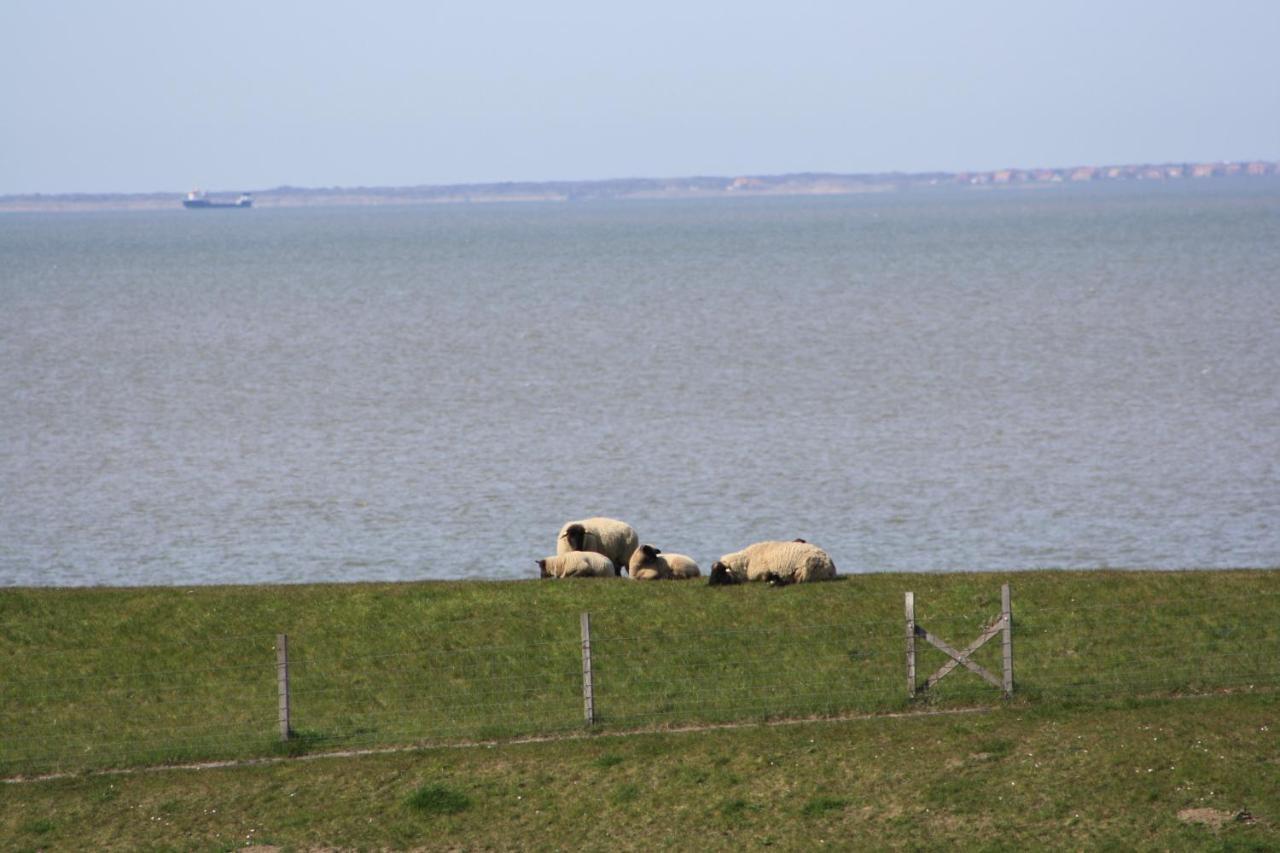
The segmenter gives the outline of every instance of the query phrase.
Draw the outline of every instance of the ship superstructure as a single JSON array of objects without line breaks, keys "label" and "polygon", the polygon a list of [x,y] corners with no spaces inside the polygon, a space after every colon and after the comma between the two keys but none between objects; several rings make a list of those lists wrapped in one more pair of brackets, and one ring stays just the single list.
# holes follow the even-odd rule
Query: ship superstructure
[{"label": "ship superstructure", "polygon": [[250,193],[242,193],[234,202],[228,201],[217,201],[210,199],[207,193],[198,189],[192,189],[183,200],[184,207],[191,209],[228,208],[250,208],[254,202]]}]

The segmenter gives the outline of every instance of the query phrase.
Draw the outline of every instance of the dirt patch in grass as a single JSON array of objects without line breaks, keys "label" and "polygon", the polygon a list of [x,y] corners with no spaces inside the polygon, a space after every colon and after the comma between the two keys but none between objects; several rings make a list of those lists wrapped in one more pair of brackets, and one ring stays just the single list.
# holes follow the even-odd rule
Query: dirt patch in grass
[{"label": "dirt patch in grass", "polygon": [[1220,828],[1225,825],[1235,823],[1252,823],[1256,819],[1247,811],[1234,812],[1208,808],[1181,809],[1177,814],[1178,819],[1184,822],[1203,824],[1215,829]]}]

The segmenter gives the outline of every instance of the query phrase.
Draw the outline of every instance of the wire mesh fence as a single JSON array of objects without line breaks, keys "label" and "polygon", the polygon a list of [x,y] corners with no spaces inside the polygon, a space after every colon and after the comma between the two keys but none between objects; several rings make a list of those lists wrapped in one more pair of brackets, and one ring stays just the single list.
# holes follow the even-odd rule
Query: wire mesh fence
[{"label": "wire mesh fence", "polygon": [[[0,776],[124,766],[239,758],[313,750],[554,735],[584,729],[584,662],[579,613],[562,608],[390,630],[295,632],[288,635],[288,740],[279,729],[280,686],[276,632],[200,639],[163,648],[151,642],[84,649],[21,649],[0,660]],[[802,609],[759,613],[745,606],[734,619],[708,619],[703,611],[647,624],[650,613],[608,606],[591,611],[590,668],[593,727],[609,730],[858,714],[1000,703],[1001,692],[962,668],[910,698],[906,676],[905,622],[900,598],[848,619],[832,618],[829,607],[816,620]],[[1013,590],[1014,702],[1082,701],[1280,687],[1280,588],[1271,583],[1264,591],[1225,589],[1218,594],[1150,601],[1137,608],[1123,600],[1042,604]],[[926,593],[916,598],[916,619],[959,650],[1000,616],[999,586],[993,588],[958,605],[954,598],[936,605]],[[920,682],[950,659],[941,651],[919,643],[916,652]],[[995,673],[1001,672],[1001,645],[994,642],[973,652],[973,661]]]}]

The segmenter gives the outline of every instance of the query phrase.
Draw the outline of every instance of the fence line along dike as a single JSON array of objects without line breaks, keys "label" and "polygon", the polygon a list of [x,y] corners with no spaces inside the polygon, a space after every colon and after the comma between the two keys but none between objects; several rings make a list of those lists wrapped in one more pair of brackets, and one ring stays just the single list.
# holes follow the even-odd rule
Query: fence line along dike
[{"label": "fence line along dike", "polygon": [[1195,572],[1045,572],[939,575],[852,575],[830,582],[775,589],[760,584],[716,589],[692,584],[638,584],[622,581],[380,584],[278,588],[70,590],[10,589],[0,593],[7,628],[0,640],[0,777],[35,777],[162,765],[196,766],[343,751],[486,743],[803,720],[1273,689],[1280,685],[1280,573],[1269,569]]}]

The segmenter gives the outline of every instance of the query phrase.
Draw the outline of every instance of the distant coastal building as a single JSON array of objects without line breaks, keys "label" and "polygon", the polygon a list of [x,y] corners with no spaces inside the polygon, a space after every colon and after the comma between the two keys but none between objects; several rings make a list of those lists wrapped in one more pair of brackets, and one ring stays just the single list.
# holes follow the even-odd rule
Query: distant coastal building
[{"label": "distant coastal building", "polygon": [[725,188],[729,191],[735,191],[756,189],[760,189],[765,186],[765,182],[758,178],[748,177],[737,177]]}]

